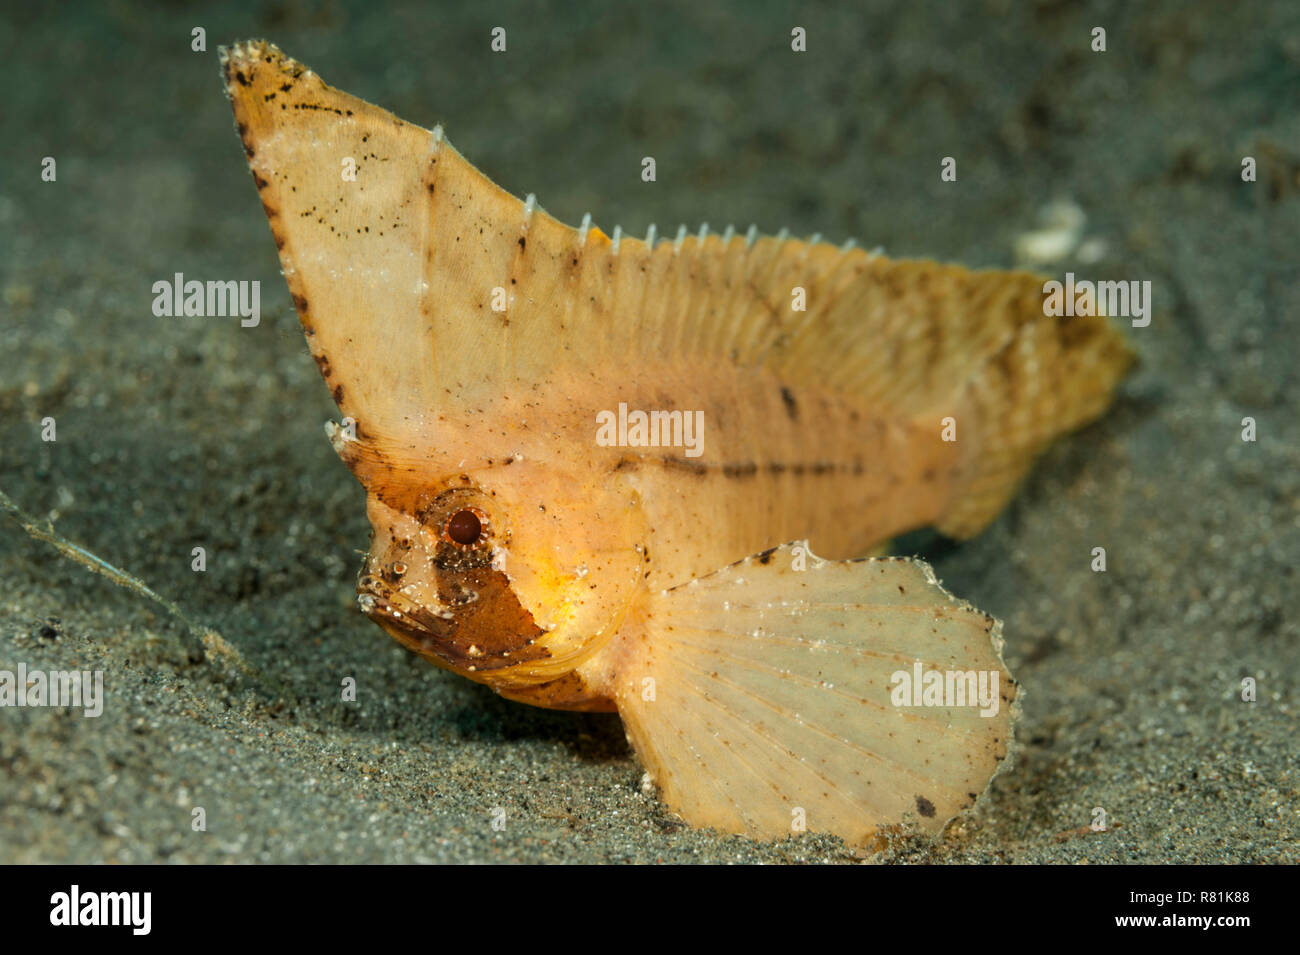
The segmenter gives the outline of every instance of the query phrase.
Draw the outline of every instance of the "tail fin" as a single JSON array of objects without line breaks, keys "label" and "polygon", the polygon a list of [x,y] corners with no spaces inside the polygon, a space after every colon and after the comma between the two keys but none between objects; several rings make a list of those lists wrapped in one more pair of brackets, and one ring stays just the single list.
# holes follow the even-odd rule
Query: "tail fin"
[{"label": "tail fin", "polygon": [[997,310],[981,318],[992,328],[1003,328],[999,346],[967,370],[958,401],[968,409],[964,415],[955,411],[960,443],[968,445],[962,481],[953,491],[950,504],[935,525],[941,532],[956,538],[969,538],[987,526],[1004,507],[1037,457],[1053,440],[1098,418],[1111,403],[1115,389],[1136,358],[1123,336],[1105,316],[1056,317],[1044,314],[1042,280],[1032,275],[1015,274],[967,273],[972,276],[1005,282],[1008,293]]}]

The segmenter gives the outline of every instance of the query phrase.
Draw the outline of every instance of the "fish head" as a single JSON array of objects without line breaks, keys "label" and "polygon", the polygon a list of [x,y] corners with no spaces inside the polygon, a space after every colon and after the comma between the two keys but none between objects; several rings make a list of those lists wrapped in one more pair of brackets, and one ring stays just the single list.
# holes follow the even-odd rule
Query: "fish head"
[{"label": "fish head", "polygon": [[575,475],[522,463],[451,476],[414,495],[395,495],[371,487],[367,507],[372,529],[371,547],[357,584],[359,608],[403,645],[436,664],[505,692],[561,679],[602,646],[618,628],[645,573],[640,502],[633,488],[613,482],[594,489]]}]

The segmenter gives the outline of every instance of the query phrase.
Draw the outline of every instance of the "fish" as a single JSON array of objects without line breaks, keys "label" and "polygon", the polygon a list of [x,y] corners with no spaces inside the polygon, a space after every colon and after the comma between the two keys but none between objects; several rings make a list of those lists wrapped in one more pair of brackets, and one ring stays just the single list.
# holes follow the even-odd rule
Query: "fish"
[{"label": "fish", "polygon": [[932,836],[978,801],[1010,754],[1021,692],[1004,663],[1001,622],[947,592],[924,560],[885,555],[896,535],[925,526],[961,541],[981,531],[1002,511],[1036,457],[1056,438],[1103,415],[1135,354],[1105,316],[1046,316],[1041,276],[892,258],[849,245],[703,228],[664,239],[607,234],[587,217],[574,229],[498,186],[454,150],[438,126],[429,131],[335,88],[264,40],[221,49],[223,83],[307,343],[342,417],[326,426],[332,446],[363,488],[373,536],[356,584],[359,609],[408,650],[518,702],[556,709],[618,713],[635,753],[667,808],[693,826],[768,840],[821,831],[862,846],[895,829]]}]

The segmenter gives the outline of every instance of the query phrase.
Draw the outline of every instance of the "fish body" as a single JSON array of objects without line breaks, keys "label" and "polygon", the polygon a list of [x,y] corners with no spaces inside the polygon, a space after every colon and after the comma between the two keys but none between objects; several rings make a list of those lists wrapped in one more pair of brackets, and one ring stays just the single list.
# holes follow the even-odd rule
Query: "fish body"
[{"label": "fish body", "polygon": [[1033,459],[1053,438],[1100,415],[1133,356],[1103,318],[1045,318],[1039,277],[888,258],[819,242],[702,232],[656,243],[565,225],[496,186],[448,145],[439,128],[428,132],[333,88],[267,43],[246,43],[222,52],[227,91],[308,343],[344,419],[330,428],[332,444],[366,490],[373,542],[358,582],[360,608],[411,651],[519,701],[556,708],[616,711],[668,804],[692,823],[771,839],[806,827],[865,842],[882,826],[910,820],[931,832],[976,799],[1007,754],[1018,692],[1002,662],[999,623],[947,594],[922,561],[864,557],[902,531],[931,525],[959,539],[976,533],[999,513]]}]

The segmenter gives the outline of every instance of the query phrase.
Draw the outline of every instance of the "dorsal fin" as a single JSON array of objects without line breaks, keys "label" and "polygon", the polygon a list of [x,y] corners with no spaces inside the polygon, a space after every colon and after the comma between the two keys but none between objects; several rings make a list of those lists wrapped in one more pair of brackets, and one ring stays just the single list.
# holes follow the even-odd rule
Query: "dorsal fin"
[{"label": "dorsal fin", "polygon": [[342,452],[364,483],[370,458],[391,447],[435,448],[440,407],[481,408],[497,395],[580,370],[623,368],[647,355],[668,363],[683,358],[770,369],[790,384],[833,388],[878,416],[918,419],[965,415],[970,493],[939,527],[964,537],[992,519],[1036,454],[1051,438],[1100,414],[1133,356],[1104,318],[1047,319],[1042,310],[1041,279],[1024,273],[980,272],[929,262],[894,261],[850,246],[702,230],[657,243],[620,235],[617,244],[595,225],[577,231],[502,190],[458,154],[443,137],[330,87],[270,44],[250,41],[223,52],[223,66],[241,136],[313,354],[343,414],[356,419],[359,444]]}]

